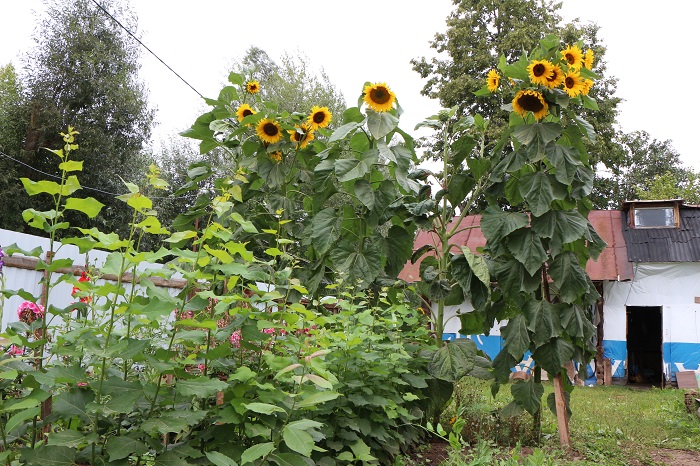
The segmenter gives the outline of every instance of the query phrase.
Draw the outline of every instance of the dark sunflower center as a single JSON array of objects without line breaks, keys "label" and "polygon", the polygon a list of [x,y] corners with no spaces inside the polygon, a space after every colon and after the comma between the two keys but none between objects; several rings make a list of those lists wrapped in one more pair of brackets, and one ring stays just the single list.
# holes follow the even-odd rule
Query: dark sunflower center
[{"label": "dark sunflower center", "polygon": [[566,53],[565,58],[569,64],[574,64],[575,62],[575,57],[571,54],[567,54]]},{"label": "dark sunflower center", "polygon": [[533,68],[533,73],[535,77],[540,77],[544,75],[546,70],[546,67],[542,64],[536,64]]},{"label": "dark sunflower center", "polygon": [[271,136],[275,136],[277,135],[279,131],[277,127],[277,126],[272,123],[266,123],[263,127],[263,131],[266,135]]},{"label": "dark sunflower center", "polygon": [[252,111],[248,109],[244,109],[242,113],[243,117],[245,117],[253,114],[253,112]]},{"label": "dark sunflower center", "polygon": [[325,119],[325,114],[322,112],[315,112],[312,119],[314,123],[318,124],[322,123]]},{"label": "dark sunflower center", "polygon": [[543,104],[537,96],[527,94],[522,96],[518,99],[518,103],[524,110],[529,111],[536,113],[540,111],[544,108]]},{"label": "dark sunflower center", "polygon": [[574,87],[576,83],[575,79],[571,77],[567,77],[565,80],[565,86],[570,89]]},{"label": "dark sunflower center", "polygon": [[384,88],[379,87],[370,91],[370,97],[372,101],[378,104],[383,104],[387,103],[390,99],[390,95],[388,91]]}]

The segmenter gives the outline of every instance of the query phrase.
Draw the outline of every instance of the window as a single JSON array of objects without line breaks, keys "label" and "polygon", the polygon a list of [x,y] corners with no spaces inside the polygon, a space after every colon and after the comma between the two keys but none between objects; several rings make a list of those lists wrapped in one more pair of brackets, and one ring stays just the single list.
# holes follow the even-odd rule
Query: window
[{"label": "window", "polygon": [[634,224],[635,228],[648,228],[671,227],[676,227],[675,215],[675,211],[674,207],[670,206],[668,207],[647,207],[643,208],[637,207],[634,210]]}]

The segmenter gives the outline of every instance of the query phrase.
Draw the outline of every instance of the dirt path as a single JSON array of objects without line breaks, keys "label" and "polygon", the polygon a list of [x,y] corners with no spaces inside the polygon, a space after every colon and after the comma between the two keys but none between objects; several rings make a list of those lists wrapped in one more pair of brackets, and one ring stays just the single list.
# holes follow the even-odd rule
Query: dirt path
[{"label": "dirt path", "polygon": [[694,451],[659,449],[651,452],[650,455],[654,461],[659,464],[671,466],[696,466],[700,465],[700,452]]}]

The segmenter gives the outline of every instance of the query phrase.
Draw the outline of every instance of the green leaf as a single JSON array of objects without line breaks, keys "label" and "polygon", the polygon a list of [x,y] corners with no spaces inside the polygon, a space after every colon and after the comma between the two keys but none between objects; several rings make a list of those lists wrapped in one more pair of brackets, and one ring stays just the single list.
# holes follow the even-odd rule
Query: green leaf
[{"label": "green leaf", "polygon": [[86,214],[90,218],[95,218],[99,213],[104,206],[101,202],[92,197],[84,198],[71,198],[66,198],[65,209],[70,210],[74,210],[82,212]]},{"label": "green leaf", "polygon": [[359,248],[360,244],[349,239],[340,241],[335,248],[330,251],[329,257],[336,271],[347,274],[347,279],[351,283],[359,282],[363,287],[372,282],[381,272],[384,263],[379,245],[375,242],[365,241],[364,245],[361,250]]},{"label": "green leaf", "polygon": [[554,190],[550,180],[546,174],[541,172],[529,173],[522,176],[520,180],[520,187],[519,191],[524,200],[528,203],[530,210],[535,217],[539,216],[549,211],[551,202],[555,199]]},{"label": "green leaf", "polygon": [[516,359],[522,358],[525,353],[529,348],[530,344],[530,338],[527,327],[527,322],[525,318],[521,313],[513,318],[509,319],[507,323],[504,327],[501,327],[501,335],[504,341],[504,349]]},{"label": "green leaf", "polygon": [[590,321],[584,310],[579,305],[575,305],[562,306],[560,317],[561,323],[569,336],[583,340],[587,340],[595,333],[595,327]]},{"label": "green leaf", "polygon": [[546,145],[560,136],[562,131],[562,127],[559,123],[547,122],[545,123],[538,123],[523,125],[516,127],[513,133],[514,137],[525,146],[530,146],[538,156],[531,161],[539,160],[544,152]]},{"label": "green leaf", "polygon": [[541,278],[540,274],[530,275],[522,264],[513,258],[508,260],[502,260],[494,261],[494,272],[499,283],[499,288],[509,295],[515,298],[521,292],[530,293],[539,288],[541,282]]},{"label": "green leaf", "polygon": [[311,238],[314,249],[318,254],[322,255],[329,251],[332,245],[336,243],[340,237],[341,231],[341,219],[334,208],[328,207],[314,216],[311,222]]},{"label": "green leaf", "polygon": [[43,180],[36,182],[31,180],[27,178],[20,178],[20,180],[24,186],[25,190],[29,196],[32,196],[44,193],[53,196],[58,194],[61,190],[61,185],[58,183],[53,181]]},{"label": "green leaf", "polygon": [[301,456],[296,453],[274,453],[270,455],[269,454],[268,459],[274,462],[279,466],[309,466],[309,463]]},{"label": "green leaf", "polygon": [[507,236],[514,231],[527,226],[529,221],[526,214],[518,212],[506,212],[494,207],[488,207],[484,213],[481,220],[481,229],[489,243],[499,243]]},{"label": "green leaf", "polygon": [[554,258],[549,267],[549,274],[552,278],[559,291],[559,296],[563,303],[571,303],[588,291],[588,279],[585,271],[579,264],[577,255],[569,251],[565,251]]},{"label": "green leaf", "polygon": [[[556,396],[554,392],[553,392],[548,395],[547,400],[547,404],[551,412],[556,416]],[[570,399],[571,393],[567,391],[564,391],[564,398],[566,407],[567,415],[570,418],[572,414],[570,407]]]},{"label": "green leaf", "polygon": [[154,466],[189,466],[189,463],[178,455],[173,451],[167,451],[155,457]]},{"label": "green leaf", "polygon": [[84,421],[89,421],[89,415],[86,409],[87,404],[95,399],[92,391],[75,388],[71,388],[69,391],[63,392],[53,397],[53,412],[60,416],[61,418],[68,419],[72,417],[77,417]]},{"label": "green leaf", "polygon": [[290,449],[299,453],[309,458],[310,456],[315,444],[314,440],[311,435],[304,430],[287,425],[283,430],[282,435],[285,443]]},{"label": "green leaf", "polygon": [[109,438],[106,445],[106,451],[110,461],[113,461],[125,458],[131,455],[139,456],[149,452],[149,447],[142,442],[122,435],[123,436],[114,436]]},{"label": "green leaf", "polygon": [[234,212],[230,214],[230,218],[237,222],[245,232],[250,233],[258,233],[258,231],[251,221],[245,220],[238,212]]},{"label": "green leaf", "polygon": [[152,433],[157,432],[161,434],[178,433],[189,427],[197,424],[205,418],[208,412],[206,411],[166,411],[157,417],[153,417],[143,422],[142,426],[142,430],[148,433]]},{"label": "green leaf", "polygon": [[574,210],[570,211],[552,210],[539,217],[532,217],[532,230],[539,236],[543,238],[551,238],[550,245],[551,254],[556,257],[563,249],[563,245],[573,242],[583,237],[588,232],[589,222],[579,212]]},{"label": "green leaf", "polygon": [[256,460],[265,456],[272,452],[275,448],[274,442],[268,442],[254,445],[245,450],[241,456],[241,466],[245,465],[245,464],[254,462]]},{"label": "green leaf", "polygon": [[573,148],[556,144],[551,144],[546,149],[546,155],[551,164],[555,167],[555,177],[561,184],[570,185],[573,181],[575,175],[579,167],[584,166],[580,160],[578,152]]},{"label": "green leaf", "polygon": [[39,415],[41,410],[39,406],[25,409],[9,418],[6,423],[4,427],[6,434],[10,434],[12,431],[18,427],[25,421]]},{"label": "green leaf", "polygon": [[535,383],[532,379],[527,381],[517,381],[511,385],[511,392],[515,401],[519,404],[529,413],[534,416],[536,412],[540,409],[542,396],[544,392],[544,386],[540,383]]},{"label": "green leaf", "polygon": [[27,465],[34,466],[72,466],[75,461],[76,449],[64,446],[41,445],[34,449],[30,448],[23,448],[20,450],[21,458],[25,461]]},{"label": "green leaf", "polygon": [[238,466],[234,460],[227,456],[221,453],[214,451],[204,453],[209,461],[216,466]]},{"label": "green leaf", "polygon": [[324,403],[336,399],[339,395],[339,393],[330,391],[321,391],[319,392],[315,392],[308,396],[298,401],[295,406],[299,408],[304,408]]},{"label": "green leaf", "polygon": [[357,198],[366,208],[373,211],[375,203],[374,191],[371,186],[369,182],[362,178],[356,180],[353,189],[354,193]]},{"label": "green leaf", "polygon": [[285,413],[285,410],[278,406],[266,403],[255,402],[251,403],[243,404],[244,407],[249,410],[261,414],[271,414],[276,412],[280,412]]},{"label": "green leaf", "polygon": [[64,446],[65,447],[76,448],[87,443],[86,437],[80,432],[68,429],[61,431],[48,433],[48,445]]},{"label": "green leaf", "polygon": [[476,343],[470,339],[462,338],[453,341],[447,342],[439,349],[435,353],[428,366],[429,373],[435,377],[452,382],[459,380],[471,371],[474,365],[474,359],[476,355]]},{"label": "green leaf", "polygon": [[383,138],[391,132],[398,126],[399,120],[396,116],[388,112],[375,112],[368,109],[367,112],[367,122],[368,128],[374,139],[378,140]]},{"label": "green leaf", "polygon": [[554,338],[549,342],[542,345],[533,352],[533,357],[537,364],[551,374],[555,374],[559,372],[566,362],[572,358],[574,353],[574,347],[567,341],[562,338]]},{"label": "green leaf", "polygon": [[317,429],[322,428],[324,424],[320,422],[308,419],[303,419],[295,421],[289,423],[287,426],[296,429],[307,430],[312,428]]},{"label": "green leaf", "polygon": [[335,161],[334,166],[336,176],[341,183],[358,179],[369,173],[373,165],[378,163],[378,149],[370,149],[361,154],[359,159],[354,157],[345,159],[339,159]]},{"label": "green leaf", "polygon": [[548,256],[546,251],[539,236],[534,233],[529,227],[514,231],[507,238],[507,246],[513,255],[520,263],[524,265],[529,274],[534,276],[542,267]]},{"label": "green leaf", "polygon": [[526,303],[524,307],[524,314],[527,319],[527,328],[533,334],[532,338],[536,345],[538,346],[561,334],[561,327],[558,310],[556,306],[544,300],[534,300]]},{"label": "green leaf", "polygon": [[60,163],[58,167],[61,171],[69,172],[76,171],[82,171],[83,169],[83,161],[77,161],[71,160],[69,161]]},{"label": "green leaf", "polygon": [[330,144],[330,142],[341,140],[361,126],[364,122],[351,122],[343,125],[335,130],[328,140]]},{"label": "green leaf", "polygon": [[217,392],[222,391],[228,388],[228,384],[222,381],[204,376],[193,379],[185,380],[178,380],[175,386],[177,392],[184,396],[195,396],[201,398],[206,398],[215,395]]}]

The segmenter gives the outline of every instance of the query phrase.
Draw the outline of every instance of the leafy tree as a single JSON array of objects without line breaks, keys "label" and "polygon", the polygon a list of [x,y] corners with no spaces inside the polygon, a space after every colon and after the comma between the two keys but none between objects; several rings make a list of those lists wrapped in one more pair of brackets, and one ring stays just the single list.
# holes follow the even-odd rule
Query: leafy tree
[{"label": "leafy tree", "polygon": [[646,200],[683,199],[687,204],[700,205],[700,174],[691,170],[686,170],[680,175],[669,172],[654,177],[653,179],[646,187],[636,186],[635,190],[639,199]]},{"label": "leafy tree", "polygon": [[[81,155],[83,159],[84,186],[95,188],[103,192],[93,192],[94,196],[106,205],[102,228],[121,231],[129,212],[122,203],[104,192],[118,193],[124,192],[124,186],[120,179],[137,180],[151,162],[140,152],[150,136],[154,112],[148,107],[145,87],[138,79],[138,45],[93,3],[87,0],[52,0],[48,5],[46,15],[40,20],[35,37],[36,46],[25,55],[24,82],[29,115],[27,132],[24,141],[24,159],[29,165],[50,173],[55,172],[53,155],[41,148],[60,146],[61,141],[55,136],[68,125],[75,127],[81,134]],[[130,11],[126,2],[105,1],[101,4],[131,31],[136,31],[136,19]],[[27,177],[36,178],[36,173],[26,173]]]},{"label": "leafy tree", "polygon": [[21,151],[23,137],[26,132],[26,108],[23,104],[23,94],[21,85],[13,65],[8,64],[0,68],[0,150],[4,155],[0,155],[0,190],[3,194],[0,198],[0,210],[3,214],[3,227],[11,230],[22,231],[24,224],[21,218],[21,212],[27,204],[28,198],[18,180],[23,167],[7,157],[19,159]]},{"label": "leafy tree", "polygon": [[671,140],[661,141],[654,139],[645,131],[637,131],[627,134],[620,134],[617,139],[620,150],[618,157],[608,165],[603,177],[599,181],[598,190],[595,194],[594,205],[599,208],[620,208],[624,201],[638,198],[641,191],[649,191],[656,177],[662,176],[668,173],[679,182],[685,182],[689,175],[682,166],[680,155],[673,149]]}]

